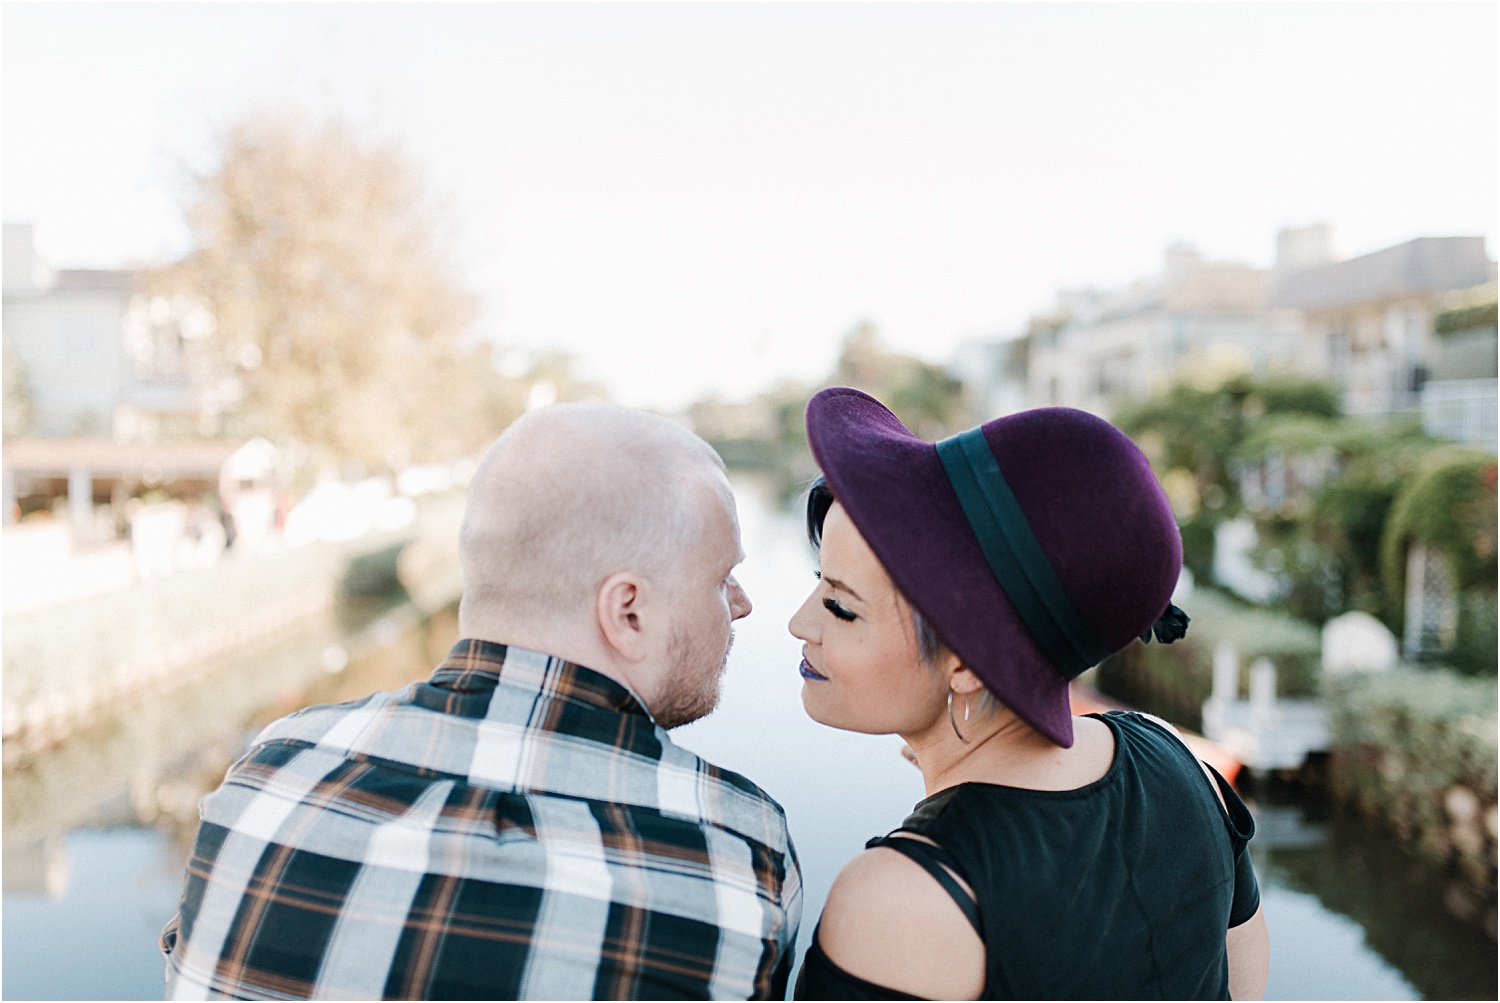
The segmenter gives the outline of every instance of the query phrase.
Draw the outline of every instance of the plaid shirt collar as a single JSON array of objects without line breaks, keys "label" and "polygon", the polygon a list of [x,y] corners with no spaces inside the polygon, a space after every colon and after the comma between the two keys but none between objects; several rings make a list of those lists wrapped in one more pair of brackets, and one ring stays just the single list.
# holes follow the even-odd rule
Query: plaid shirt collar
[{"label": "plaid shirt collar", "polygon": [[[773,819],[765,812],[770,800],[748,780],[708,764],[675,743],[626,687],[594,670],[540,652],[473,639],[459,641],[429,681],[410,685],[398,693],[378,693],[356,704],[309,708],[269,725],[255,742],[307,742],[343,756],[367,756],[462,778],[465,782],[496,790],[533,791],[636,805],[695,817],[785,850],[786,835],[778,806]],[[706,788],[698,782],[701,775],[714,778]]]},{"label": "plaid shirt collar", "polygon": [[[453,692],[456,696],[487,701],[501,681],[536,690],[539,698],[572,703],[627,715],[640,716],[654,726],[655,720],[643,703],[627,686],[602,673],[578,664],[520,648],[477,639],[462,639],[456,643],[445,660],[437,667],[428,681],[433,688]],[[533,671],[523,673],[514,663],[507,674],[507,658],[513,654],[543,664],[540,675]],[[539,715],[545,721],[548,715]]]}]

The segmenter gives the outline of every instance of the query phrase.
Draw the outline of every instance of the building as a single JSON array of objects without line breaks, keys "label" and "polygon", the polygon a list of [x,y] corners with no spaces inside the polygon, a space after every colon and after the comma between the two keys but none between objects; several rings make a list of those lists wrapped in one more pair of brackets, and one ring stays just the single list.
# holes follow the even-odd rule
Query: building
[{"label": "building", "polygon": [[66,513],[60,524],[74,547],[103,547],[126,532],[128,501],[140,494],[179,500],[220,493],[220,467],[244,442],[224,440],[225,422],[243,394],[238,380],[214,356],[212,314],[190,301],[153,292],[151,273],[126,270],[55,269],[37,252],[32,225],[3,225],[3,342],[5,369],[4,521],[9,535],[16,521]]},{"label": "building", "polygon": [[136,441],[221,434],[224,416],[237,405],[241,392],[238,381],[224,376],[224,370],[210,354],[207,336],[215,329],[211,313],[181,298],[150,294],[148,275],[127,270],[54,269],[37,253],[32,225],[3,225],[3,330],[7,390],[25,397],[25,408],[7,408],[7,417],[28,427],[5,429],[7,439],[21,434],[45,437],[94,437]]},{"label": "building", "polygon": [[[1299,361],[1303,375],[1331,380],[1342,390],[1345,411],[1351,414],[1382,415],[1419,412],[1429,380],[1488,380],[1486,388],[1478,385],[1434,390],[1433,398],[1445,402],[1438,409],[1446,414],[1455,389],[1462,400],[1473,403],[1483,396],[1493,404],[1495,392],[1494,325],[1490,321],[1487,338],[1480,330],[1438,332],[1437,319],[1493,287],[1497,266],[1487,258],[1483,237],[1423,237],[1355,258],[1279,271],[1269,301],[1270,308],[1297,311],[1303,319]],[[1494,417],[1489,418],[1489,441],[1493,440]]]},{"label": "building", "polygon": [[1433,436],[1495,451],[1497,429],[1497,283],[1489,282],[1474,288],[1446,293],[1441,303],[1448,308],[1434,318],[1432,363],[1420,395],[1423,428]]},{"label": "building", "polygon": [[994,418],[1018,412],[1028,407],[1028,355],[1030,340],[1024,336],[998,339],[973,339],[960,344],[948,366],[948,374],[963,384],[968,424],[979,424]]},{"label": "building", "polygon": [[1295,311],[1268,307],[1274,272],[1237,263],[1209,261],[1190,245],[1176,244],[1167,249],[1161,271],[1122,290],[1067,290],[1059,293],[1052,312],[1034,319],[1026,336],[1026,406],[1064,405],[1109,417],[1124,400],[1145,398],[1178,380],[1211,381],[1239,371],[1263,374],[1294,366],[1301,335]]},{"label": "building", "polygon": [[122,335],[124,320],[136,291],[136,278],[127,271],[53,270],[36,254],[31,226],[5,224],[3,234],[3,337],[7,363],[19,377],[6,383],[20,386],[29,403],[30,429],[6,429],[7,437],[25,431],[44,436],[110,435],[130,371]]}]

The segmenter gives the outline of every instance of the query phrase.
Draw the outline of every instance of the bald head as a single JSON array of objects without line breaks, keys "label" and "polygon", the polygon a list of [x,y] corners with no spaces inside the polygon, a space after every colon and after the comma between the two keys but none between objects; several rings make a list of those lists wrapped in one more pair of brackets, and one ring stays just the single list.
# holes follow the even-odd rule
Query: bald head
[{"label": "bald head", "polygon": [[719,457],[703,440],[664,418],[641,411],[607,405],[572,403],[543,408],[518,419],[493,445],[473,478],[461,535],[464,587],[460,628],[465,637],[485,637],[507,643],[531,640],[536,632],[592,609],[597,590],[610,575],[629,570],[670,589],[675,570],[704,536],[706,519],[721,505],[733,520],[733,502]]}]

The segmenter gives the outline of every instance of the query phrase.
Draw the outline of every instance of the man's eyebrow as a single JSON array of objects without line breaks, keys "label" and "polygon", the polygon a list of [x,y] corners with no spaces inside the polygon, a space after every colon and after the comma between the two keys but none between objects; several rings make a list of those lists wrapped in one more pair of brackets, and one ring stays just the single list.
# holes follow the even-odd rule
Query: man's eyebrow
[{"label": "man's eyebrow", "polygon": [[822,576],[822,580],[834,588],[846,592],[860,602],[865,602],[860,595],[846,584],[825,574]]}]

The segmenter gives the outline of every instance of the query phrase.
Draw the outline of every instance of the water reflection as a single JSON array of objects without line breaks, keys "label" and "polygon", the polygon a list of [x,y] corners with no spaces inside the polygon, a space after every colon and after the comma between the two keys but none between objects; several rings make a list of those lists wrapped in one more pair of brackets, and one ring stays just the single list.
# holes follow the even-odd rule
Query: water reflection
[{"label": "water reflection", "polygon": [[208,669],[195,682],[140,699],[58,747],[20,757],[4,776],[4,996],[13,998],[94,999],[149,999],[161,997],[164,976],[155,938],[176,907],[186,858],[197,823],[197,800],[216,785],[256,732],[270,721],[304,705],[351,699],[378,689],[395,689],[428,670],[455,639],[457,618],[451,609],[425,619],[400,591],[342,603],[274,647]]},{"label": "water reflection", "polygon": [[307,704],[347,699],[426,675],[417,667],[430,662],[431,649],[451,643],[457,625],[451,610],[426,621],[399,591],[384,596],[347,601],[327,611],[275,647],[208,668],[191,683],[142,697],[63,745],[19,757],[5,773],[3,820],[7,860],[35,852],[35,845],[79,826],[181,821],[195,827],[197,799],[220,779],[230,762],[242,752],[247,739],[267,722]]},{"label": "water reflection", "polygon": [[[1479,922],[1482,905],[1459,882],[1445,882],[1376,830],[1297,791],[1282,789],[1266,793],[1255,806],[1258,830],[1253,856],[1267,893],[1267,917],[1272,917],[1275,958],[1269,992],[1285,998],[1355,999],[1376,998],[1495,999],[1497,988],[1496,947]],[[1330,956],[1348,959],[1339,965],[1330,964]]]},{"label": "water reflection", "polygon": [[[348,604],[276,649],[215,668],[199,682],[137,703],[64,746],[19,761],[4,777],[4,996],[38,998],[159,998],[163,978],[155,937],[175,906],[199,796],[214,786],[260,726],[302,705],[349,699],[426,676],[457,636],[453,610],[425,620],[399,594]],[[837,869],[871,836],[892,828],[922,795],[918,773],[898,756],[896,738],[837,732],[812,723],[800,709],[799,643],[784,631],[786,622],[814,582],[798,515],[775,506],[772,486],[744,478],[736,483],[747,559],[739,574],[757,609],[739,626],[720,711],[675,733],[678,742],[762,784],[786,808],[807,883],[800,956]],[[1452,915],[1454,891],[1370,829],[1281,791],[1261,791],[1253,799],[1260,834],[1253,845],[1272,934],[1271,998],[1496,998],[1495,947],[1478,925]]]},{"label": "water reflection", "polygon": [[7,851],[5,862],[7,884],[4,903],[4,995],[8,998],[43,999],[160,999],[163,991],[163,963],[154,943],[164,921],[175,910],[186,853],[169,831],[150,827],[130,826],[75,830],[57,841],[54,858],[65,867],[66,881],[43,892],[13,889],[10,874],[15,857]]}]

